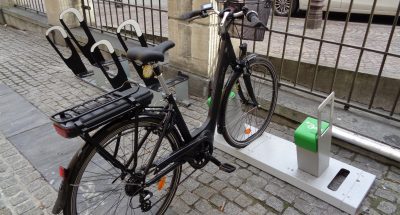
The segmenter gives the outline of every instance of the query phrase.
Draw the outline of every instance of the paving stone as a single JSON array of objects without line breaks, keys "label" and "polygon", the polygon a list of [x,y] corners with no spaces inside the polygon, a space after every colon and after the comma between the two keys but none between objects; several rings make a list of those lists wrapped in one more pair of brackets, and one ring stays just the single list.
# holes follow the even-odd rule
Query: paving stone
[{"label": "paving stone", "polygon": [[274,178],[271,179],[271,182],[277,185],[282,188],[284,188],[287,184],[287,183],[279,179],[274,177]]},{"label": "paving stone", "polygon": [[300,198],[296,198],[294,202],[294,207],[300,211],[306,214],[309,214],[313,208],[313,206],[309,203],[306,201]]},{"label": "paving stone", "polygon": [[48,186],[44,186],[42,187],[38,190],[33,193],[33,194],[36,198],[40,200],[41,199],[42,199],[48,195],[52,193],[52,189]]},{"label": "paving stone", "polygon": [[219,171],[215,173],[215,177],[216,177],[221,180],[225,181],[229,179],[231,176],[232,178],[232,175],[228,173],[221,171]]},{"label": "paving stone", "polygon": [[0,180],[0,188],[3,190],[15,184],[17,179],[13,176],[11,176],[11,177]]},{"label": "paving stone", "polygon": [[352,159],[355,154],[355,153],[350,151],[346,149],[343,149],[343,148],[336,154],[339,156],[343,158],[350,159]]},{"label": "paving stone", "polygon": [[389,202],[385,201],[381,201],[377,208],[379,210],[387,214],[392,214],[396,211],[397,207],[397,206]]},{"label": "paving stone", "polygon": [[191,208],[180,198],[174,198],[174,199],[171,205],[173,209],[177,212],[179,213],[177,214],[184,214],[191,210]]},{"label": "paving stone", "polygon": [[236,190],[230,187],[228,187],[226,188],[223,190],[222,190],[221,194],[227,198],[232,201],[233,200],[238,196],[241,194]]},{"label": "paving stone", "polygon": [[253,176],[250,176],[247,180],[248,183],[256,187],[257,188],[264,188],[267,184],[268,183],[265,179],[261,177],[256,175],[251,175]]},{"label": "paving stone", "polygon": [[265,186],[264,190],[269,192],[270,193],[274,195],[278,195],[277,194],[281,188],[277,185],[274,183],[269,183],[269,184]]},{"label": "paving stone", "polygon": [[239,187],[243,182],[243,180],[237,177],[231,177],[229,180],[229,182],[232,186],[237,187]]},{"label": "paving stone", "polygon": [[42,209],[38,208],[34,208],[30,210],[25,213],[25,214],[34,215],[44,215],[44,213]]},{"label": "paving stone", "polygon": [[249,171],[245,169],[237,169],[239,170],[235,170],[237,171],[235,172],[238,177],[242,179],[246,179],[252,175],[253,174]]},{"label": "paving stone", "polygon": [[208,199],[214,194],[217,192],[213,189],[206,186],[201,186],[195,190],[194,193],[199,196],[203,198]]},{"label": "paving stone", "polygon": [[245,183],[241,185],[240,188],[242,190],[246,193],[248,194],[252,193],[255,189],[253,186],[248,183]]},{"label": "paving stone", "polygon": [[235,203],[244,208],[252,204],[253,201],[249,198],[246,196],[242,194],[240,194],[234,201]]},{"label": "paving stone", "polygon": [[202,199],[198,201],[195,204],[195,208],[200,212],[204,214],[212,210],[212,206],[210,204],[207,200]]},{"label": "paving stone", "polygon": [[400,168],[394,166],[390,166],[390,170],[398,174],[400,174]]},{"label": "paving stone", "polygon": [[57,194],[56,193],[52,193],[46,196],[42,199],[40,201],[42,207],[46,208],[53,207],[55,202],[57,198]]},{"label": "paving stone", "polygon": [[267,213],[268,211],[267,209],[258,203],[255,204],[250,206],[249,205],[246,209],[246,211],[250,213],[250,214],[259,215],[263,215]]},{"label": "paving stone", "polygon": [[241,167],[245,168],[248,167],[248,164],[245,162],[239,159],[236,159],[235,162],[237,164]]},{"label": "paving stone", "polygon": [[389,189],[394,191],[398,193],[400,193],[400,188],[399,184],[395,183],[390,181],[384,180],[382,186],[383,189]]},{"label": "paving stone", "polygon": [[269,196],[268,194],[263,191],[259,189],[254,190],[251,194],[251,196],[258,200],[263,201],[265,201]]},{"label": "paving stone", "polygon": [[184,202],[189,205],[193,205],[199,198],[198,196],[188,191],[187,191],[183,193],[181,197]]},{"label": "paving stone", "polygon": [[387,175],[387,178],[392,181],[396,183],[400,183],[400,174],[395,173],[391,171],[389,171]]},{"label": "paving stone", "polygon": [[10,198],[9,201],[13,206],[15,206],[22,203],[30,198],[28,196],[25,192],[19,192],[17,195]]},{"label": "paving stone", "polygon": [[268,181],[272,179],[273,177],[273,176],[265,172],[261,171],[259,174],[259,176],[260,176],[267,180]]},{"label": "paving stone", "polygon": [[211,175],[211,174],[207,172],[203,172],[197,179],[198,179],[198,181],[203,183],[206,184],[211,183],[209,182],[213,181],[213,175]]},{"label": "paving stone", "polygon": [[296,195],[292,192],[285,188],[282,188],[284,189],[280,189],[277,193],[277,196],[285,201],[289,203],[291,203],[296,199]]},{"label": "paving stone", "polygon": [[35,204],[32,201],[28,200],[30,201],[26,201],[21,204],[17,206],[15,210],[16,210],[17,214],[23,214],[32,209],[35,208]]},{"label": "paving stone", "polygon": [[201,213],[194,209],[189,212],[187,213],[190,215],[203,215]]},{"label": "paving stone", "polygon": [[3,215],[12,215],[13,214],[11,210],[8,208],[4,208],[0,209],[0,214]]},{"label": "paving stone", "polygon": [[4,190],[3,189],[3,194],[7,197],[11,197],[15,195],[21,191],[21,188],[16,185],[12,185],[14,186],[9,187]]},{"label": "paving stone", "polygon": [[226,187],[227,186],[226,183],[220,180],[216,180],[210,184],[211,187],[218,191],[219,191]]},{"label": "paving stone", "polygon": [[279,212],[282,212],[284,208],[284,203],[280,200],[274,196],[269,196],[271,197],[268,197],[266,201],[265,201],[267,205]]},{"label": "paving stone", "polygon": [[208,172],[209,173],[213,174],[219,171],[218,167],[213,164],[207,164],[204,168],[204,170]]},{"label": "paving stone", "polygon": [[375,193],[375,195],[383,198],[389,201],[394,202],[395,202],[397,198],[396,195],[396,194],[389,190],[384,190],[379,188]]},{"label": "paving stone", "polygon": [[237,215],[241,214],[242,210],[240,207],[235,204],[234,204],[230,202],[229,202],[225,205],[223,213],[233,215]]},{"label": "paving stone", "polygon": [[226,198],[225,198],[218,194],[215,195],[210,198],[210,202],[214,205],[219,208],[223,205],[226,204],[227,201]]},{"label": "paving stone", "polygon": [[1,162],[0,165],[0,173],[3,173],[7,171],[8,167],[8,165],[7,165],[3,162]]},{"label": "paving stone", "polygon": [[252,166],[249,166],[247,169],[253,173],[255,174],[259,174],[260,172],[261,171],[257,168]]},{"label": "paving stone", "polygon": [[301,215],[298,211],[291,207],[290,207],[286,208],[286,209],[283,214],[284,215]]},{"label": "paving stone", "polygon": [[195,190],[198,186],[199,188],[200,183],[191,178],[188,178],[188,179],[180,185],[184,186],[188,191],[192,191]]}]

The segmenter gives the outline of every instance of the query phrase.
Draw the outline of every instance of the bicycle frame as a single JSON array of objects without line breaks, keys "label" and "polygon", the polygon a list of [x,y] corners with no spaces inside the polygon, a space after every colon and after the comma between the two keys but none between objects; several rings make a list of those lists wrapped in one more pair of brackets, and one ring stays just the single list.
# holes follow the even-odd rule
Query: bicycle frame
[{"label": "bicycle frame", "polygon": [[[211,107],[209,109],[207,118],[201,127],[190,133],[174,99],[171,93],[167,98],[170,105],[172,105],[175,113],[175,123],[180,133],[184,140],[181,148],[176,151],[162,161],[157,164],[157,172],[161,171],[160,173],[156,175],[153,179],[146,183],[146,187],[155,182],[178,166],[185,162],[184,157],[200,144],[209,141],[212,145],[214,138],[215,131],[219,118],[219,114],[224,84],[224,77],[229,66],[233,67],[233,72],[229,77],[228,81],[244,73],[243,69],[244,63],[237,61],[230,35],[227,30],[231,22],[231,21],[220,27],[220,42],[218,54],[219,59],[216,71],[214,74],[214,78]],[[246,82],[246,88],[251,88],[251,84],[249,87]],[[152,152],[157,154],[157,149]],[[163,171],[166,166],[171,165]],[[160,147],[157,144],[155,148]],[[162,135],[159,139],[163,139]],[[153,163],[152,160],[149,164]],[[169,164],[174,163],[173,165]]]},{"label": "bicycle frame", "polygon": [[[212,145],[217,124],[219,121],[219,115],[226,72],[229,66],[233,67],[233,71],[229,78],[227,83],[232,79],[244,73],[245,61],[241,59],[244,57],[245,53],[240,55],[239,61],[236,56],[228,29],[233,20],[229,20],[222,26],[220,26],[220,39],[217,68],[214,74],[214,79],[212,97],[212,103],[209,109],[207,118],[200,128],[196,129],[191,133],[188,128],[178,107],[172,94],[167,94],[166,98],[168,102],[168,108],[163,110],[167,112],[163,121],[164,127],[159,139],[156,144],[149,160],[148,164],[145,168],[144,175],[146,175],[154,162],[155,157],[169,126],[172,121],[178,130],[180,135],[183,139],[180,143],[180,148],[156,164],[155,172],[157,175],[149,181],[144,183],[144,187],[147,187],[154,183],[173,170],[178,166],[186,162],[185,157],[190,157],[191,151],[201,144],[207,142]],[[92,142],[90,136],[85,136],[84,139],[95,146],[101,156],[118,168],[122,170],[122,177],[128,173],[134,173],[126,169],[130,163],[124,165],[97,143]],[[137,154],[136,149],[140,148],[139,141],[135,136],[134,150],[133,154]],[[251,84],[244,76],[246,88],[252,92]],[[162,86],[164,81],[162,74],[155,71]],[[247,49],[241,47],[241,51]],[[250,97],[255,96],[251,92]],[[131,163],[133,159],[128,159]],[[146,114],[146,112],[138,114]],[[173,114],[167,114],[172,112]]]}]

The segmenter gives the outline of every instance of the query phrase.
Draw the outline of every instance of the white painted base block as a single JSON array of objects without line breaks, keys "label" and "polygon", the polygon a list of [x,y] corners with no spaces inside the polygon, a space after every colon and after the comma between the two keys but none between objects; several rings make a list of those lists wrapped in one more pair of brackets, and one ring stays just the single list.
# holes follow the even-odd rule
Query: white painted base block
[{"label": "white painted base block", "polygon": [[[264,134],[244,149],[237,149],[232,147],[227,144],[222,135],[216,134],[214,142],[215,147],[264,171],[303,190],[320,199],[350,214],[356,214],[361,203],[375,180],[375,176],[369,173],[337,160],[330,157],[329,167],[318,178],[313,176],[298,169],[296,148],[295,144],[291,142],[267,133]],[[341,169],[347,169],[350,173],[335,192],[327,187],[333,179]]]}]

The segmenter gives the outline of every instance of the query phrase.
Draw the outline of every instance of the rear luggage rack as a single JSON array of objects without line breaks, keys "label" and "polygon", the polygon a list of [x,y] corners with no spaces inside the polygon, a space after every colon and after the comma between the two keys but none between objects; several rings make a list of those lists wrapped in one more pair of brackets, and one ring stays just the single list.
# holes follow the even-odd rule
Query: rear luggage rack
[{"label": "rear luggage rack", "polygon": [[[88,132],[97,128],[113,120],[123,116],[129,112],[141,112],[151,101],[154,95],[146,88],[136,85],[132,86],[132,87],[122,91],[120,88],[100,96],[68,109],[62,111],[51,116],[51,119],[54,123],[57,133],[66,138],[73,138],[85,132]],[[126,84],[120,87],[122,88],[126,88]]]}]

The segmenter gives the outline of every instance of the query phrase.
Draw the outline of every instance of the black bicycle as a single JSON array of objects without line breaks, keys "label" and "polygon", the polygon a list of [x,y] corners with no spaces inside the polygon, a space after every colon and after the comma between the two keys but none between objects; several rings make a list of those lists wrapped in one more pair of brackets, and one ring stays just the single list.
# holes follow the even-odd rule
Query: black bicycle
[{"label": "black bicycle", "polygon": [[203,167],[210,161],[226,172],[233,172],[235,167],[226,163],[222,163],[212,156],[214,135],[217,126],[229,143],[237,147],[243,147],[263,133],[272,117],[277,97],[277,83],[274,70],[270,62],[253,54],[247,55],[246,45],[240,45],[240,58],[236,58],[230,37],[229,28],[234,20],[246,18],[257,27],[264,26],[259,20],[255,11],[250,10],[242,4],[234,4],[219,12],[214,10],[211,4],[202,5],[202,9],[185,14],[182,18],[189,19],[204,17],[215,12],[221,19],[219,30],[220,40],[218,64],[214,77],[211,105],[207,119],[201,127],[190,132],[171,93],[165,83],[163,76],[156,63],[164,60],[164,53],[175,45],[172,41],[166,41],[152,48],[136,47],[128,50],[128,57],[134,61],[140,61],[146,72],[154,72],[164,92],[167,103],[165,107],[149,107],[153,95],[147,88],[131,83],[127,83],[118,89],[52,116],[56,130],[61,135],[68,138],[79,136],[86,142],[75,155],[66,169],[59,168],[63,179],[53,213],[59,213],[62,209],[65,214],[126,214],[145,213],[164,214],[170,204],[180,183],[192,174],[187,175],[185,179],[180,179],[183,164],[188,163],[196,170]]}]

